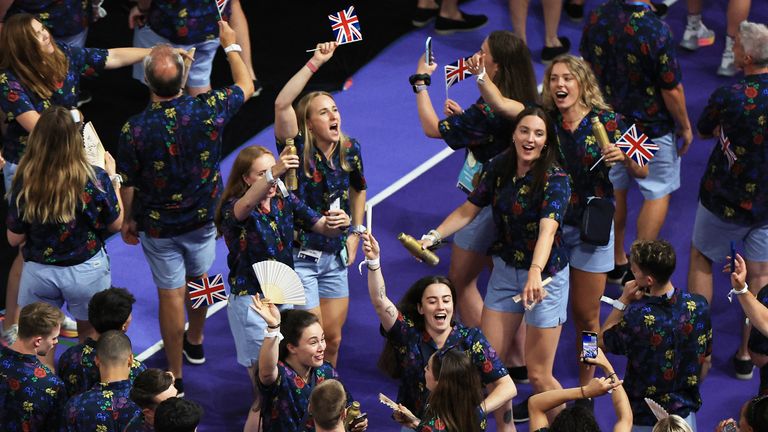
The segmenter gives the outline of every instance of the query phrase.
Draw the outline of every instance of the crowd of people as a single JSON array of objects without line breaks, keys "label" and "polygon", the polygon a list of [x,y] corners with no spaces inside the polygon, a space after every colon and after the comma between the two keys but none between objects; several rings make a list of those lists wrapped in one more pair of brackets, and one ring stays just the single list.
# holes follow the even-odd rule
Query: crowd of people
[{"label": "crowd of people", "polygon": [[[319,43],[310,58],[287,82],[274,100],[276,152],[255,144],[240,149],[225,184],[221,172],[221,137],[228,122],[260,88],[250,63],[247,25],[239,0],[228,3],[221,14],[214,2],[200,3],[192,17],[184,2],[139,0],[130,13],[135,48],[84,49],[89,23],[103,14],[98,2],[40,11],[22,1],[0,6],[0,109],[4,115],[2,162],[8,203],[7,238],[20,251],[10,272],[0,354],[0,424],[8,431],[194,431],[203,415],[200,405],[184,398],[183,363],[203,364],[206,306],[194,307],[187,295],[187,283],[208,276],[219,236],[227,246],[228,319],[237,355],[255,390],[244,431],[377,430],[358,409],[336,370],[350,296],[347,269],[362,251],[370,299],[386,342],[378,366],[399,385],[391,427],[421,431],[482,431],[493,414],[498,431],[515,431],[515,422],[529,420],[532,431],[598,430],[593,399],[610,392],[616,416],[615,431],[695,431],[701,384],[712,364],[712,267],[727,258],[732,290],[753,326],[743,326],[744,341],[733,358],[737,378],[750,379],[756,364],[762,380],[756,396],[745,403],[740,420],[724,419],[716,430],[768,431],[768,224],[768,152],[763,145],[768,126],[768,26],[746,21],[744,0],[731,0],[726,51],[719,73],[744,72],[743,80],[715,89],[695,128],[700,136],[718,138],[702,178],[692,236],[687,288],[672,285],[678,255],[669,242],[659,239],[673,192],[681,186],[680,162],[694,139],[675,45],[694,50],[715,36],[701,23],[701,2],[690,0],[687,33],[678,41],[649,0],[610,0],[590,12],[577,56],[569,54],[570,42],[556,34],[562,2],[547,7],[544,59],[547,63],[540,95],[524,33],[527,2],[509,2],[515,31],[492,31],[468,62],[480,95],[467,109],[447,98],[439,117],[428,91],[437,63],[422,57],[410,79],[423,134],[465,151],[462,188],[468,199],[418,241],[427,250],[454,236],[449,276],[429,276],[416,280],[397,304],[387,296],[379,243],[363,224],[367,189],[361,143],[341,131],[342,116],[331,93],[303,91],[315,73],[335,55],[336,42]],[[125,121],[115,154],[93,162],[84,151],[81,80],[100,70],[131,66],[150,92],[150,105]],[[140,245],[158,291],[159,323],[168,370],[150,369],[135,358],[127,332],[136,298],[128,290],[112,287],[106,239],[118,231],[126,245]],[[274,260],[295,270],[304,288],[304,304],[275,304],[267,297],[251,265]],[[436,33],[475,30],[486,23],[486,16],[461,13],[455,1],[418,1],[413,25],[421,26],[436,18]],[[579,386],[563,389],[553,364],[566,319],[575,320]],[[626,242],[627,194],[633,180],[643,194],[635,240]],[[211,59],[220,45],[227,57],[233,84],[212,90],[210,83]],[[63,305],[76,322],[79,342],[55,360],[55,350],[65,319]],[[619,377],[603,351],[628,357],[625,376]],[[513,406],[517,382],[530,381],[534,395]],[[646,139],[655,144],[655,155],[639,144],[624,152],[616,142]],[[589,354],[583,350],[582,334],[594,334],[600,346]],[[484,268],[492,268],[484,299],[476,283]],[[624,287],[618,300],[603,295],[610,280]],[[611,314],[600,324],[600,301],[612,304]],[[570,17],[580,15],[576,1],[564,3]]]}]

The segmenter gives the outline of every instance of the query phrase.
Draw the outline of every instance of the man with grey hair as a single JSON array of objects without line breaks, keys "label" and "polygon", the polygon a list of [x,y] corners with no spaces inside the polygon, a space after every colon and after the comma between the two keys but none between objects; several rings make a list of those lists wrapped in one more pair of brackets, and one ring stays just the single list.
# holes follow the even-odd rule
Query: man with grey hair
[{"label": "man with grey hair", "polygon": [[[221,157],[221,137],[224,127],[253,93],[253,85],[235,40],[235,33],[225,21],[219,21],[219,38],[230,65],[234,85],[200,94],[195,97],[182,94],[184,75],[184,60],[176,50],[165,44],[154,48],[145,62],[145,77],[151,92],[151,103],[144,111],[130,118],[121,131],[118,147],[118,171],[124,182],[121,192],[126,217],[121,229],[124,242],[132,245],[139,244],[139,238],[158,290],[160,328],[169,368],[174,375],[179,393],[183,393],[182,368],[182,353],[191,364],[202,364],[205,360],[202,345],[206,307],[191,308],[186,295],[187,282],[205,276],[214,260],[216,231],[213,221],[214,211],[222,190],[222,182],[219,168]],[[184,332],[185,304],[188,310],[189,330]]]},{"label": "man with grey hair", "polygon": [[[690,291],[703,295],[711,304],[713,291],[712,268],[713,262],[722,260],[731,253],[730,247],[733,241],[745,259],[749,276],[748,285],[755,294],[768,283],[768,172],[765,168],[768,157],[768,91],[768,29],[765,25],[744,21],[740,25],[733,47],[735,64],[745,72],[745,77],[737,83],[719,87],[712,95],[697,124],[699,134],[704,138],[713,137],[719,139],[713,149],[700,185],[699,200],[692,239],[688,286]],[[742,343],[733,359],[737,378],[750,380],[753,368],[746,343]]]}]

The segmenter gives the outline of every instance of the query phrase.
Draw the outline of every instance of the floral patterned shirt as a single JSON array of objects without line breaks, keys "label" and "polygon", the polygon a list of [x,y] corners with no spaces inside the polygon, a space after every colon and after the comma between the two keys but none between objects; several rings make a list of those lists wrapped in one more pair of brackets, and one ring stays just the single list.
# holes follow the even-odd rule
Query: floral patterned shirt
[{"label": "floral patterned shirt", "polygon": [[141,413],[131,419],[131,420],[122,432],[154,432],[154,427],[146,422],[144,415]]},{"label": "floral patterned shirt", "polygon": [[[219,33],[218,25],[219,17],[216,0],[177,0],[173,1],[163,0],[153,0],[150,9],[148,20],[149,25],[154,32],[175,44],[194,44],[217,38]],[[223,20],[228,20],[231,12],[231,7],[228,1],[222,13]]]},{"label": "floral patterned shirt", "polygon": [[648,5],[617,0],[609,0],[592,11],[583,32],[580,51],[585,60],[589,62],[600,84],[607,102],[618,112],[624,116],[627,124],[637,124],[638,129],[653,138],[674,132],[674,120],[664,102],[661,90],[674,88],[680,83],[682,76],[676,53],[676,42],[668,25],[654,14]]},{"label": "floral patterned shirt", "polygon": [[[401,368],[401,379],[398,391],[397,401],[405,406],[416,416],[421,418],[424,414],[429,393],[425,382],[424,369],[432,354],[439,350],[437,345],[427,332],[418,330],[412,320],[406,317],[401,312],[392,327],[387,333],[381,328],[382,333],[394,346],[397,352],[397,358]],[[471,360],[480,374],[483,384],[488,384],[508,375],[508,372],[492,347],[479,328],[467,328],[460,324],[455,323],[442,349],[447,349],[455,347],[470,353]]]},{"label": "floral patterned shirt", "polygon": [[0,423],[4,432],[55,431],[59,429],[63,409],[67,399],[63,382],[46,366],[34,355],[22,354],[4,346],[0,346]]},{"label": "floral patterned shirt", "polygon": [[[444,422],[437,416],[429,416],[429,405],[427,405],[426,411],[427,415],[421,421],[415,430],[418,432],[462,432],[449,430]],[[487,425],[487,415],[479,406],[476,411],[477,417],[480,424],[480,430],[485,432]]]},{"label": "floral patterned shirt", "polygon": [[17,13],[28,13],[34,15],[51,33],[55,38],[73,36],[78,34],[87,29],[89,24],[93,18],[93,9],[89,0],[14,0],[9,9],[5,19]]},{"label": "floral patterned shirt", "polygon": [[[58,374],[64,381],[68,398],[86,391],[101,380],[99,370],[95,362],[96,352],[95,354],[96,341],[88,337],[84,344],[79,344],[71,347],[64,352],[59,359],[57,370]],[[146,366],[141,362],[134,358],[130,371],[129,379],[132,384],[137,375],[146,370]]]},{"label": "floral patterned shirt", "polygon": [[[600,146],[592,131],[591,116],[597,116],[605,128],[612,142],[616,142],[627,129],[622,121],[621,116],[611,111],[599,110],[594,110],[582,119],[575,131],[571,132],[564,125],[561,113],[557,111],[551,113],[555,121],[560,145],[558,162],[569,175],[571,182],[571,194],[568,208],[563,222],[568,225],[579,227],[589,197],[599,197],[613,200],[613,187],[609,177],[610,168],[602,161],[592,170],[593,165],[602,157]],[[622,165],[614,169],[625,169]]]},{"label": "floral patterned shirt", "polygon": [[489,105],[480,97],[475,103],[459,114],[451,116],[439,122],[438,129],[443,139],[450,148],[455,149],[465,148],[471,151],[477,161],[484,163],[505,150],[509,147],[512,129],[512,122],[508,119],[495,113]]},{"label": "floral patterned shirt", "polygon": [[95,384],[90,390],[72,397],[66,405],[66,432],[122,432],[131,420],[142,411],[129,397],[131,386],[131,380],[123,380],[115,382]]},{"label": "floral patterned shirt", "polygon": [[676,289],[669,295],[650,297],[627,306],[621,321],[603,333],[606,352],[622,355],[626,355],[628,359],[624,385],[629,398],[636,425],[653,426],[657,421],[645,402],[644,398],[651,398],[671,414],[676,414],[684,418],[698,410],[702,403],[699,388],[702,365],[706,357],[711,354],[712,334],[709,306],[704,297]]},{"label": "floral patterned shirt", "polygon": [[[338,198],[340,199],[340,208],[351,217],[350,208],[349,192],[350,186],[359,192],[367,189],[366,182],[363,171],[363,164],[360,145],[353,137],[341,144],[346,150],[346,161],[353,170],[349,172],[345,171],[341,167],[339,150],[334,151],[330,162],[321,151],[315,149],[311,165],[313,174],[311,178],[307,177],[303,171],[303,164],[304,138],[298,134],[294,139],[294,143],[302,164],[297,171],[298,183],[298,190],[294,192],[304,202],[315,211],[322,214],[329,210],[330,205]],[[298,239],[302,247],[334,254],[340,252],[345,245],[345,236],[331,238],[301,228]],[[277,151],[281,153],[286,144],[277,140]]]},{"label": "floral patterned shirt", "polygon": [[506,171],[509,158],[514,157],[510,151],[506,151],[488,163],[478,185],[468,199],[471,203],[482,208],[492,204],[494,220],[498,231],[497,238],[489,252],[500,257],[508,264],[520,269],[529,269],[539,232],[539,221],[543,218],[554,219],[558,224],[550,256],[542,273],[543,277],[554,275],[568,264],[567,252],[561,241],[562,225],[571,193],[568,176],[561,168],[554,166],[548,169],[542,191],[534,195],[533,188],[533,177],[530,170],[524,177],[502,182]]},{"label": "floral patterned shirt", "polygon": [[[339,379],[338,374],[330,363],[324,362],[322,366],[311,371],[309,382],[305,382],[287,363],[278,360],[278,378],[272,385],[266,386],[259,381],[257,385],[262,397],[262,405],[261,409],[263,432],[304,431],[315,431],[314,424],[308,414],[309,397],[313,388],[326,379]],[[347,405],[351,404],[352,396],[347,392]]]},{"label": "floral patterned shirt", "polygon": [[21,126],[16,119],[20,115],[30,111],[41,112],[51,106],[62,106],[69,108],[76,106],[79,89],[80,78],[94,76],[105,68],[108,53],[106,49],[77,48],[61,44],[59,46],[69,60],[69,66],[65,79],[57,85],[58,89],[47,99],[43,99],[31,90],[24,87],[12,70],[0,70],[0,111],[4,112],[7,117],[8,129],[2,139],[2,156],[8,162],[17,164],[24,152],[29,132]]},{"label": "floral patterned shirt", "polygon": [[18,183],[12,194],[6,223],[9,230],[17,234],[26,234],[26,241],[22,249],[24,260],[50,265],[69,266],[83,263],[98,253],[104,246],[104,242],[109,234],[107,227],[119,217],[121,212],[115,191],[107,173],[100,168],[93,166],[96,176],[96,183],[88,180],[82,193],[73,220],[66,223],[30,223],[23,221],[16,200],[22,185]]},{"label": "floral patterned shirt", "polygon": [[768,221],[768,147],[765,141],[768,134],[768,73],[746,76],[735,84],[718,88],[712,95],[697,124],[698,130],[704,134],[712,134],[716,127],[721,127],[729,142],[729,148],[737,158],[731,166],[719,140],[715,145],[710,157],[700,185],[699,198],[703,206],[719,217],[729,222],[745,225],[761,224]]},{"label": "floral patterned shirt", "polygon": [[117,164],[118,172],[122,175],[125,187],[135,187],[134,214],[139,230],[154,238],[166,238],[186,233],[202,227],[213,220],[215,207],[221,192],[221,176],[219,168],[221,157],[221,135],[225,126],[244,103],[243,91],[237,86],[233,85],[222,89],[215,89],[195,97],[184,95],[167,101],[151,102],[146,110],[130,118],[123,127],[119,138]]},{"label": "floral patterned shirt", "polygon": [[229,251],[227,258],[229,269],[229,284],[233,295],[248,295],[263,294],[252,267],[254,263],[266,260],[277,260],[293,268],[292,246],[294,223],[307,232],[322,217],[291,193],[287,200],[275,195],[270,201],[270,213],[264,213],[260,208],[256,207],[244,221],[237,221],[234,215],[234,205],[238,198],[234,198],[221,205],[222,225],[221,230]]}]

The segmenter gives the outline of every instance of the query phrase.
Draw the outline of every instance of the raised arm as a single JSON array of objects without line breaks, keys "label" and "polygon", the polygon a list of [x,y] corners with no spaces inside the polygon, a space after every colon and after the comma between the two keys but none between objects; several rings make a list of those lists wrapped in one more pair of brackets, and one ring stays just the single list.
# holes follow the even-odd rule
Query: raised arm
[{"label": "raised arm", "polygon": [[[244,101],[248,100],[252,97],[254,89],[253,82],[244,61],[240,50],[230,50],[225,54],[229,63],[233,81],[243,92],[244,96]],[[236,44],[236,36],[235,32],[226,21],[218,21],[220,43],[222,48],[226,49]]]},{"label": "raised arm", "polygon": [[149,48],[143,48],[126,47],[122,48],[114,48],[108,49],[108,54],[104,69],[114,69],[119,68],[137,63],[143,60],[150,53],[151,49]]},{"label": "raised arm", "polygon": [[[742,307],[751,324],[763,335],[768,335],[768,308],[763,304],[748,290],[744,291],[747,286],[746,282],[747,274],[746,264],[740,254],[736,254],[735,261],[735,272],[731,273],[730,277],[732,289],[735,291],[744,293],[735,295]],[[752,287],[758,289],[761,287]]]},{"label": "raised arm", "polygon": [[266,386],[272,385],[278,379],[278,370],[277,365],[279,354],[279,328],[281,321],[280,313],[277,307],[267,299],[262,299],[258,295],[252,296],[253,302],[251,306],[265,321],[268,327],[268,331],[265,335],[259,356],[258,378],[260,383]]},{"label": "raised arm", "polygon": [[[387,297],[385,285],[380,263],[377,265],[368,267],[368,290],[371,301],[385,331],[389,331],[397,320],[399,311],[393,302]],[[363,242],[363,251],[367,260],[378,260],[380,256],[379,244],[370,232],[366,232],[361,235]]]},{"label": "raised arm", "polygon": [[287,82],[278,95],[275,101],[275,136],[279,141],[283,141],[287,138],[292,138],[298,134],[298,124],[295,111],[292,104],[300,94],[314,73],[331,58],[337,46],[336,42],[327,42],[318,44],[311,59]]},{"label": "raised arm", "polygon": [[[253,209],[257,207],[260,202],[266,198],[272,185],[267,179],[266,171],[257,173],[258,180],[249,184],[245,194],[234,203],[233,214],[237,221],[243,221],[248,217]],[[280,155],[280,161],[271,167],[272,178],[276,179],[283,175],[289,168],[299,168],[299,156],[290,153],[286,147]],[[251,180],[243,179],[247,183]]]},{"label": "raised arm", "polygon": [[[617,418],[614,428],[614,432],[627,432],[631,431],[633,422],[633,416],[627,394],[622,385],[614,387],[611,395],[612,401]],[[593,364],[601,367],[606,377],[613,383],[619,380],[612,365],[602,350],[598,347],[596,359],[583,358],[585,363]]]},{"label": "raised arm", "polygon": [[621,381],[615,379],[613,383],[609,378],[593,378],[586,386],[563,389],[559,389],[551,390],[536,394],[530,397],[528,404],[530,423],[530,430],[534,431],[549,426],[546,414],[549,410],[572,400],[587,398],[592,398],[603,395],[612,389],[621,386]]},{"label": "raised arm", "polygon": [[511,119],[514,119],[526,107],[519,101],[507,98],[503,95],[493,81],[485,77],[484,54],[477,53],[470,58],[468,63],[470,72],[477,78],[477,85],[481,95],[485,102],[491,107],[494,112]]},{"label": "raised arm", "polygon": [[[359,191],[353,187],[350,187],[349,191],[351,212],[351,225],[356,226],[363,225],[365,210],[365,205],[367,194],[366,190]],[[360,240],[360,236],[354,233],[350,233],[347,238],[346,242],[348,258],[347,265],[350,265],[354,263]]]},{"label": "raised arm", "polygon": [[[438,126],[439,118],[433,106],[427,89],[416,92],[416,101],[419,118],[422,128],[426,136],[432,138],[441,138]],[[431,76],[437,67],[437,64],[433,61],[431,65],[426,65],[424,55],[422,55],[419,60],[417,65],[416,74],[425,74]],[[426,84],[424,80],[416,80],[413,85],[422,85]]]}]

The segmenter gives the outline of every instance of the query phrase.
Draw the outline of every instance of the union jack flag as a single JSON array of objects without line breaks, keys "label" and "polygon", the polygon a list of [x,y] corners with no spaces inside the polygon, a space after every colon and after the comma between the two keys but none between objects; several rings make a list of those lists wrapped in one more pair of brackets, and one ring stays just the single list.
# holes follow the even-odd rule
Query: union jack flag
[{"label": "union jack flag", "polygon": [[472,75],[469,71],[468,68],[467,62],[469,58],[460,58],[460,59],[450,64],[444,66],[445,73],[446,89]]},{"label": "union jack flag", "polygon": [[223,12],[225,7],[228,2],[228,0],[216,0],[217,7],[220,15],[220,17]]},{"label": "union jack flag", "polygon": [[340,11],[335,14],[328,15],[338,45],[359,41],[357,40],[362,40],[362,36],[360,28],[360,24],[358,18],[354,12],[354,6],[350,6],[348,9]]},{"label": "union jack flag", "polygon": [[621,138],[616,141],[616,145],[638,164],[641,167],[647,164],[654,156],[659,149],[658,145],[654,144],[644,133],[638,135],[635,123],[621,136]]},{"label": "union jack flag", "polygon": [[205,302],[209,306],[221,301],[227,301],[227,295],[222,278],[222,274],[218,274],[212,277],[204,277],[200,279],[188,282],[187,285],[189,289],[189,298],[192,303],[192,307],[195,309],[199,308]]},{"label": "union jack flag", "polygon": [[730,146],[731,143],[729,139],[725,134],[722,125],[720,128],[720,135],[719,139],[721,146],[722,151],[724,152],[727,158],[728,162],[729,170],[731,169],[733,165],[737,158],[733,150]]}]

